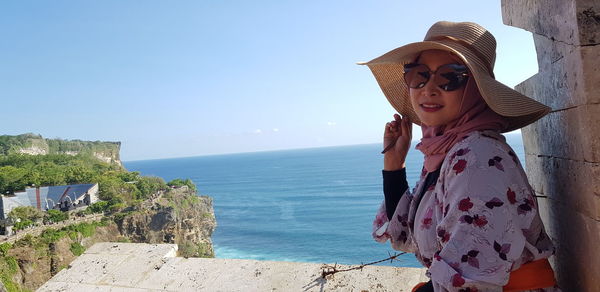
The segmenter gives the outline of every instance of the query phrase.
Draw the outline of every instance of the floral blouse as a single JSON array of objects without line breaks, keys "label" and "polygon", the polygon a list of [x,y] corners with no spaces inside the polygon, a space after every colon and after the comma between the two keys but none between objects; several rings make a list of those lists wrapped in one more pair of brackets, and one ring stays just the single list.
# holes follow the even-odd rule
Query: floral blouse
[{"label": "floral blouse", "polygon": [[[373,237],[379,242],[385,242],[389,239],[394,249],[415,253],[417,258],[427,269],[435,291],[502,291],[502,286],[508,282],[510,272],[519,268],[522,264],[551,256],[554,250],[537,211],[536,199],[519,160],[502,135],[493,131],[476,131],[469,134],[451,148],[441,166],[439,178],[422,193],[421,189],[427,175],[423,169],[420,179],[412,191],[408,190],[402,195],[392,215],[389,220],[384,200],[373,223]],[[560,291],[559,287],[550,287],[542,291]],[[405,173],[402,169],[404,182],[398,184],[406,184]]]}]

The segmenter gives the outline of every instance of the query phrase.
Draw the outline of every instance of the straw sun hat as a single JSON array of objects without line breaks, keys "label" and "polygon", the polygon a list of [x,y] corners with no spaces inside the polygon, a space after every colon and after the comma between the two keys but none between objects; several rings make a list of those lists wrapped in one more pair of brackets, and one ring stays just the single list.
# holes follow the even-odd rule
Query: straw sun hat
[{"label": "straw sun hat", "polygon": [[467,22],[453,22],[441,21],[436,23],[430,28],[422,42],[411,43],[395,49],[383,55],[368,62],[359,64],[366,65],[370,68],[387,99],[396,110],[404,116],[408,116],[412,122],[421,125],[420,121],[413,109],[410,101],[408,88],[404,80],[403,66],[408,63],[413,62],[420,52],[427,50],[442,50],[450,52],[459,57],[469,69],[471,78],[475,80],[482,96],[487,104],[493,111],[506,118],[509,123],[508,128],[502,132],[506,132],[518,129],[536,121],[548,113],[550,108],[526,96],[495,80],[493,71],[496,55],[496,41],[492,34],[478,24]]}]

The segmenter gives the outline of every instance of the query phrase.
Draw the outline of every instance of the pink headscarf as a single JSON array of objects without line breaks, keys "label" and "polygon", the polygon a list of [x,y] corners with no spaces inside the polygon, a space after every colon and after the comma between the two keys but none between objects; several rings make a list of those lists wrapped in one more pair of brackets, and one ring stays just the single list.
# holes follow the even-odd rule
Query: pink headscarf
[{"label": "pink headscarf", "polygon": [[481,95],[473,79],[471,77],[467,82],[463,95],[460,113],[458,118],[445,125],[435,126],[431,126],[421,125],[422,133],[422,138],[420,143],[415,147],[425,154],[424,166],[427,172],[432,172],[438,169],[441,165],[447,153],[453,145],[460,141],[470,132],[480,130],[494,130],[499,132],[506,128],[508,123],[504,118],[496,113],[488,107]]}]

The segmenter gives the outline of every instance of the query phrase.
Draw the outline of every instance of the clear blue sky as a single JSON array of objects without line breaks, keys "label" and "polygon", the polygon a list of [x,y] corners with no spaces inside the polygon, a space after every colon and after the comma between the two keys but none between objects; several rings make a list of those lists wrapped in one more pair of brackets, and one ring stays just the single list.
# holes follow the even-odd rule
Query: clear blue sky
[{"label": "clear blue sky", "polygon": [[[367,61],[408,42],[420,41],[431,24],[438,20],[473,21],[481,24],[495,35],[499,44],[496,71],[497,79],[512,87],[538,71],[531,33],[502,24],[500,1],[352,1],[346,0],[260,1],[1,1],[0,6],[0,98],[2,102],[0,134],[38,133],[49,138],[122,141],[122,160],[131,160],[380,142],[383,126],[394,114],[367,67],[355,65],[356,61]],[[415,129],[415,139],[421,134]]]}]

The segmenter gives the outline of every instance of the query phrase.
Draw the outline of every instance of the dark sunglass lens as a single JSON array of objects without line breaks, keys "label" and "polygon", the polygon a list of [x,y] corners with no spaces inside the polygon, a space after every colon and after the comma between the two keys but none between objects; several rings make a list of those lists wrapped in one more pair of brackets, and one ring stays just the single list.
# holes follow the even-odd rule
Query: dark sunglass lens
[{"label": "dark sunglass lens", "polygon": [[468,78],[468,70],[466,66],[458,64],[449,64],[441,66],[436,72],[434,79],[435,84],[443,90],[447,91],[451,91],[456,90],[463,86],[466,82]]},{"label": "dark sunglass lens", "polygon": [[413,88],[421,88],[426,84],[430,77],[430,72],[428,67],[422,64],[408,64],[404,66],[404,78],[406,83],[408,87]]}]

